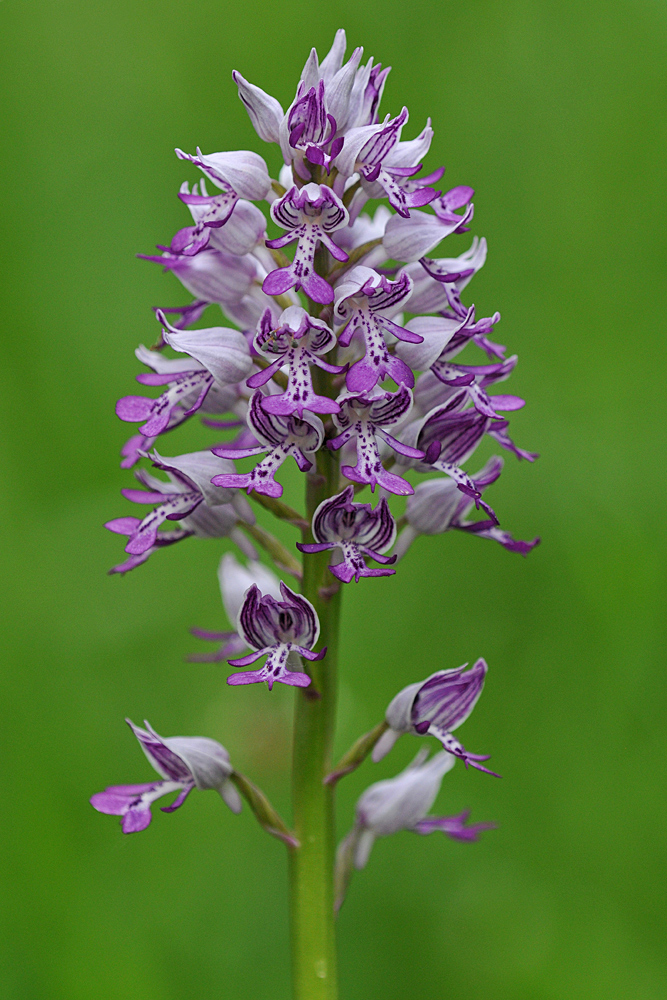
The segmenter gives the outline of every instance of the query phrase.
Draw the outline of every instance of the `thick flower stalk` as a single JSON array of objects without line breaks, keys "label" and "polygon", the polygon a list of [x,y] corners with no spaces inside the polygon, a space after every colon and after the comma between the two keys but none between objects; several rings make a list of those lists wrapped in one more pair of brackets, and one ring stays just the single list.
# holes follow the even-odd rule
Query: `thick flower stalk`
[{"label": "thick flower stalk", "polygon": [[[156,255],[140,255],[170,271],[192,297],[184,306],[156,309],[161,333],[153,348],[139,347],[135,356],[148,370],[136,375],[147,394],[122,396],[115,410],[122,421],[139,425],[122,449],[122,468],[134,470],[140,487],[122,490],[125,500],[150,508],[143,518],[128,512],[106,523],[109,530],[124,537],[126,558],[110,572],[122,574],[141,565],[155,552],[186,538],[223,539],[218,579],[228,627],[192,628],[196,638],[217,644],[213,652],[191,652],[189,662],[230,663],[229,685],[283,684],[295,689],[291,822],[287,823],[250,779],[235,770],[224,747],[211,738],[160,737],[129,723],[160,780],[108,788],[90,800],[98,811],[119,816],[125,834],[147,829],[153,803],[172,792],[176,797],[163,811],[176,811],[193,789],[216,789],[234,813],[245,799],[262,828],[289,847],[293,986],[296,1000],[336,1000],[335,920],[353,871],[366,867],[374,840],[403,831],[473,843],[492,823],[468,824],[468,810],[430,816],[443,776],[457,763],[490,774],[487,753],[473,753],[455,736],[481,697],[488,666],[481,658],[469,669],[436,662],[434,673],[399,690],[376,725],[333,764],[340,613],[343,585],[366,578],[381,604],[384,583],[431,537],[455,530],[494,540],[507,551],[526,555],[540,540],[516,541],[482,494],[499,479],[504,461],[495,455],[476,473],[466,465],[485,439],[531,462],[538,456],[513,443],[508,418],[525,404],[521,397],[496,391],[516,370],[517,358],[494,339],[500,313],[478,318],[465,290],[487,259],[487,241],[475,237],[463,253],[440,247],[447,236],[468,233],[473,216],[472,187],[441,188],[442,166],[424,166],[434,135],[430,119],[415,137],[405,106],[381,118],[379,108],[388,69],[364,58],[360,47],[345,61],[346,38],[342,29],[322,62],[312,49],[288,108],[235,70],[233,79],[260,140],[277,145],[284,165],[274,179],[260,153],[248,150],[176,155],[205,176],[183,180],[177,195],[189,216]],[[438,752],[423,751],[402,774],[373,783],[359,798],[350,832],[335,850],[334,801],[336,783],[370,758],[379,763],[403,734],[435,741]],[[197,451],[165,458],[161,438],[200,416],[203,434]],[[289,458],[303,475],[304,502],[295,508],[284,502],[280,470]],[[292,549],[264,525],[270,515],[302,532]],[[384,664],[366,664],[382,684]],[[371,216],[364,211],[368,199],[383,199]],[[268,224],[276,224],[283,234],[268,239]],[[416,663],[412,676],[428,673]]]}]

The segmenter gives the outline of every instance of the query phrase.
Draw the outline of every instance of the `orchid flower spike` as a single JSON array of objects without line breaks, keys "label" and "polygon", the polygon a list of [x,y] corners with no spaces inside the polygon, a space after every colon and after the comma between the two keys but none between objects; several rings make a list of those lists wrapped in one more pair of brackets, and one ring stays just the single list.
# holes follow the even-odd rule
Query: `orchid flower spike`
[{"label": "orchid flower spike", "polygon": [[454,669],[437,671],[425,680],[408,686],[396,695],[388,707],[385,716],[389,728],[380,738],[373,749],[372,758],[377,762],[387,754],[401,735],[408,733],[421,736],[434,735],[449,753],[462,759],[465,764],[498,777],[479,762],[488,760],[490,756],[470,754],[450,733],[469,717],[482,692],[488,668],[486,662],[480,658],[469,671],[465,671],[467,664]]},{"label": "orchid flower spike", "polygon": [[98,812],[120,816],[123,833],[128,834],[146,829],[152,820],[151,805],[155,800],[177,791],[177,798],[169,805],[160,808],[165,812],[172,812],[179,808],[194,788],[217,790],[234,814],[241,812],[241,799],[236,787],[228,780],[233,771],[227,750],[216,741],[203,737],[161,737],[145,722],[146,730],[136,725],[129,719],[125,719],[139,742],[149,762],[163,780],[151,783],[111,786],[91,797],[90,802]]},{"label": "orchid flower spike", "polygon": [[[281,597],[279,581],[275,574],[256,559],[251,559],[245,567],[231,551],[222,556],[218,571],[218,577],[223,605],[228,621],[235,626],[248,588],[256,583],[262,593],[270,595],[278,601]],[[188,657],[188,662],[219,662],[241,653],[248,648],[245,639],[235,630],[220,632],[191,628],[192,634],[203,640],[222,643],[215,652],[208,654],[195,654]]]},{"label": "orchid flower spike", "polygon": [[263,595],[256,583],[247,590],[238,617],[237,632],[254,652],[242,658],[228,661],[234,666],[247,666],[268,653],[267,659],[262,669],[231,674],[227,682],[231,685],[242,685],[266,681],[270,691],[276,682],[294,686],[307,687],[311,682],[309,675],[291,668],[301,666],[300,656],[310,661],[322,660],[326,653],[326,646],[318,654],[312,651],[318,640],[320,630],[318,616],[313,606],[307,599],[293,591],[281,581],[280,586],[282,602],[269,595]]}]

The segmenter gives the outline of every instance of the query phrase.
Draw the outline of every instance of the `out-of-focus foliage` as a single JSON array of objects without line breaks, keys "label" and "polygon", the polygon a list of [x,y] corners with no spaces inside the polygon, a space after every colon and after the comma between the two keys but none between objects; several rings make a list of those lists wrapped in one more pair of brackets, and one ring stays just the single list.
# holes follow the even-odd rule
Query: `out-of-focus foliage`
[{"label": "out-of-focus foliage", "polygon": [[[664,943],[665,809],[665,377],[665,72],[667,13],[659,3],[490,2],[362,5],[163,3],[4,2],[0,6],[3,131],[2,346],[3,640],[3,912],[0,994],[7,1000],[179,1000],[194,997],[285,1000],[288,990],[285,851],[260,831],[247,811],[235,818],[212,794],[124,839],[114,819],[95,815],[86,798],[110,783],[150,780],[152,774],[121,718],[148,718],[162,734],[203,734],[219,739],[286,812],[291,691],[226,688],[224,667],[182,662],[198,646],[187,628],[224,628],[214,569],[225,543],[184,542],[123,579],[104,575],[120,555],[121,539],[102,531],[102,521],[131,511],[118,490],[131,482],[116,461],[128,428],[113,417],[114,400],[133,390],[133,347],[156,337],[150,307],[187,301],[174,278],[132,256],[168,239],[189,217],[175,196],[180,182],[198,175],[171,150],[261,148],[230,79],[232,67],[288,103],[311,43],[326,52],[337,26],[392,70],[382,108],[394,114],[409,105],[411,137],[431,114],[436,133],[428,168],[447,163],[447,180],[476,187],[474,231],[489,239],[489,262],[465,294],[483,316],[500,308],[499,339],[521,355],[511,388],[529,401],[511,423],[518,442],[543,454],[533,468],[511,460],[489,498],[518,538],[542,534],[543,544],[525,561],[489,543],[460,535],[419,540],[393,577],[346,589],[339,750],[376,722],[399,686],[483,654],[490,664],[488,687],[461,735],[472,750],[492,752],[503,782],[458,767],[444,782],[438,808],[500,823],[475,846],[402,834],[378,844],[367,870],[356,878],[339,922],[344,1000],[412,1000],[417,995],[485,1000],[660,1000],[667,991]],[[407,737],[381,765],[367,764],[339,786],[341,833],[362,787],[401,768],[418,745]],[[203,440],[195,427],[174,432],[174,453]]]}]

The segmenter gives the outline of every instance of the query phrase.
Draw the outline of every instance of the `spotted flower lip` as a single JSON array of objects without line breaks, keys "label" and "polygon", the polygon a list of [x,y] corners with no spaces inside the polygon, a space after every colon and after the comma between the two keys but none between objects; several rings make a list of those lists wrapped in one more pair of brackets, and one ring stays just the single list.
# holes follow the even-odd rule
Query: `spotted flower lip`
[{"label": "spotted flower lip", "polygon": [[399,495],[407,495],[413,492],[412,486],[404,479],[391,473],[383,466],[375,437],[379,436],[398,454],[413,460],[424,459],[424,452],[405,444],[388,434],[385,428],[396,423],[409,412],[412,405],[412,394],[407,386],[401,385],[396,392],[383,391],[377,387],[369,393],[361,395],[344,394],[337,399],[341,407],[340,413],[332,415],[334,422],[341,433],[332,439],[327,440],[327,447],[336,451],[349,441],[356,439],[357,463],[354,467],[341,465],[341,472],[351,481],[370,485],[372,493],[378,484],[389,492]]},{"label": "spotted flower lip", "polygon": [[359,265],[351,270],[336,288],[334,315],[346,324],[337,339],[341,347],[348,347],[355,333],[360,333],[365,343],[365,356],[350,367],[346,377],[348,391],[360,393],[371,390],[379,382],[390,376],[397,385],[404,384],[412,388],[416,381],[410,367],[398,357],[389,354],[385,338],[386,334],[411,343],[418,343],[424,338],[395,323],[390,317],[404,304],[411,294],[412,282],[405,272],[393,281],[365,266]]},{"label": "spotted flower lip", "polygon": [[253,584],[246,593],[238,616],[237,631],[254,652],[244,657],[229,661],[232,666],[247,666],[266,654],[267,659],[262,669],[231,674],[227,682],[231,685],[242,685],[266,681],[270,690],[276,682],[305,688],[311,684],[311,678],[305,673],[291,669],[291,665],[300,664],[298,656],[310,661],[322,660],[326,653],[326,646],[318,654],[311,649],[317,642],[320,630],[318,616],[312,604],[304,597],[296,593],[281,581],[280,586],[282,601],[278,601],[270,595],[263,596],[257,585]]},{"label": "spotted flower lip", "polygon": [[238,459],[269,452],[249,473],[239,473],[228,471],[213,477],[211,484],[228,489],[244,489],[249,493],[253,491],[277,498],[283,494],[282,485],[274,480],[275,473],[288,457],[292,456],[301,471],[308,471],[313,465],[307,456],[318,450],[324,439],[324,429],[321,421],[315,414],[304,411],[302,419],[294,415],[282,416],[266,412],[263,405],[264,395],[259,388],[251,398],[246,419],[250,430],[259,443],[255,446],[241,448],[225,445],[212,448],[213,454],[224,459]]},{"label": "spotted flower lip", "polygon": [[381,736],[373,750],[373,760],[377,762],[387,754],[400,736],[406,733],[435,736],[447,752],[462,759],[466,765],[496,776],[479,762],[489,760],[488,755],[471,754],[450,734],[469,717],[481,695],[488,667],[484,659],[480,659],[466,672],[467,663],[455,669],[437,671],[423,681],[407,686],[393,699],[386,711],[386,720],[390,728]]},{"label": "spotted flower lip", "polygon": [[92,796],[90,801],[94,808],[101,813],[120,816],[122,829],[125,834],[146,830],[152,819],[151,806],[154,801],[173,792],[178,792],[176,799],[168,806],[160,808],[165,812],[173,812],[180,807],[193,789],[216,789],[234,814],[241,811],[241,797],[229,778],[233,771],[227,750],[214,740],[203,737],[160,737],[146,721],[146,729],[136,726],[130,719],[126,720],[150,763],[163,780],[157,782],[129,785],[112,786]]},{"label": "spotted flower lip", "polygon": [[321,304],[331,303],[334,298],[334,291],[331,285],[314,271],[314,261],[317,244],[322,243],[336,260],[343,262],[348,261],[348,255],[332,241],[330,234],[349,223],[349,215],[342,202],[330,187],[309,182],[300,189],[294,186],[271,205],[271,215],[275,222],[288,232],[278,239],[266,241],[267,248],[280,249],[297,239],[298,243],[293,261],[289,266],[271,271],[264,280],[262,287],[267,295],[280,295],[293,288],[301,289],[314,301]]},{"label": "spotted flower lip", "polygon": [[315,543],[297,543],[297,548],[304,553],[315,553],[336,548],[341,555],[341,561],[329,565],[330,572],[342,582],[349,583],[354,578],[358,583],[361,577],[374,577],[392,575],[395,571],[389,568],[370,569],[366,564],[366,558],[371,558],[387,566],[396,561],[396,557],[383,555],[392,547],[396,534],[396,525],[384,496],[374,510],[370,504],[354,503],[354,489],[351,485],[341,493],[322,502],[313,514],[312,527]]},{"label": "spotted flower lip", "polygon": [[275,359],[269,366],[247,380],[248,387],[255,388],[265,385],[284,365],[288,367],[288,390],[282,394],[263,396],[260,401],[265,412],[285,416],[296,413],[302,419],[304,409],[319,413],[336,413],[341,408],[334,400],[316,394],[313,389],[310,366],[314,365],[330,373],[338,374],[344,371],[346,367],[328,363],[320,357],[336,346],[336,338],[332,330],[322,321],[310,316],[302,307],[292,306],[283,311],[276,326],[269,310],[265,311],[260,321],[259,328],[254,340],[254,345],[258,352]]}]

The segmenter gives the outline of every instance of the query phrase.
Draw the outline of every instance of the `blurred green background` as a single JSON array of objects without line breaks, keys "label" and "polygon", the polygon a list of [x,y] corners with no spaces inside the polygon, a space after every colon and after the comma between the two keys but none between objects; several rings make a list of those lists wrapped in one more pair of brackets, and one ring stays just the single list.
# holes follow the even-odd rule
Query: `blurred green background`
[{"label": "blurred green background", "polygon": [[[393,579],[349,586],[345,606],[339,750],[375,722],[400,685],[484,654],[491,666],[486,692],[462,734],[467,747],[491,751],[503,782],[459,768],[445,780],[437,807],[500,823],[474,847],[405,833],[378,843],[367,870],[356,877],[340,920],[342,1000],[413,1000],[417,995],[458,1000],[655,1000],[667,996],[664,913],[666,839],[664,630],[665,535],[664,318],[667,7],[657,2],[592,3],[477,0],[467,4],[308,5],[158,2],[2,1],[0,11],[3,128],[2,349],[3,634],[3,874],[0,993],[4,1000],[187,1000],[218,997],[283,1000],[289,996],[284,850],[260,832],[247,810],[235,819],[214,795],[197,795],[173,817],[158,813],[146,834],[123,838],[115,819],[94,814],[86,799],[107,784],[150,780],[150,770],[121,719],[147,717],[160,732],[215,736],[287,812],[291,692],[226,688],[224,667],[182,662],[198,646],[187,627],[225,627],[214,572],[225,543],[191,541],[159,554],[125,579],[105,576],[123,546],[101,523],[131,510],[118,491],[132,482],[116,458],[129,430],[112,413],[117,396],[135,391],[133,348],[156,338],[151,306],[188,301],[176,279],[133,257],[170,237],[188,219],[175,191],[198,171],[176,160],[171,150],[261,148],[229,77],[233,67],[288,105],[311,44],[324,55],[338,26],[392,70],[382,107],[393,114],[408,104],[411,138],[431,114],[436,133],[428,166],[446,163],[448,181],[476,187],[474,232],[489,239],[489,261],[466,294],[482,315],[502,311],[498,337],[521,357],[510,387],[529,403],[511,422],[518,442],[543,454],[534,467],[512,460],[489,498],[517,537],[544,539],[527,561],[474,538],[450,535],[418,542]],[[417,749],[407,738],[381,766],[367,765],[340,785],[340,833],[349,827],[355,798],[370,781],[393,774]],[[208,443],[210,434],[193,425],[169,442],[168,454]],[[264,147],[272,171],[278,169],[277,149]]]}]

